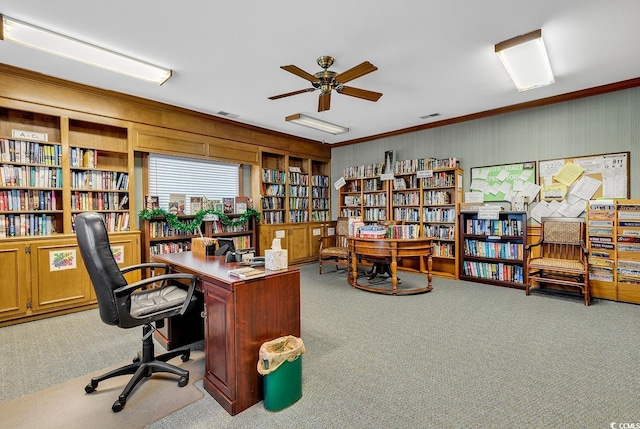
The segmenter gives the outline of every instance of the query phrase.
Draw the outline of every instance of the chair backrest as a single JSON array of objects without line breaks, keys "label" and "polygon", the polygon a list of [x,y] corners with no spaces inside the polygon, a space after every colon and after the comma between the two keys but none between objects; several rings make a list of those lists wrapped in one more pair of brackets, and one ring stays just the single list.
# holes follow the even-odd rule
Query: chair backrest
[{"label": "chair backrest", "polygon": [[546,217],[541,219],[542,223],[542,236],[543,240],[542,249],[542,257],[564,259],[581,259],[583,254],[582,247],[585,241],[585,224],[583,218],[566,218]]},{"label": "chair backrest", "polygon": [[86,212],[77,215],[75,222],[75,227],[80,253],[87,270],[96,293],[101,319],[105,324],[116,325],[120,323],[116,300],[113,290],[128,285],[116,262],[111,249],[107,232],[103,219],[98,213]]},{"label": "chair backrest", "polygon": [[348,247],[347,239],[349,232],[349,223],[348,225],[349,217],[338,217],[336,223],[336,246],[343,247]]}]

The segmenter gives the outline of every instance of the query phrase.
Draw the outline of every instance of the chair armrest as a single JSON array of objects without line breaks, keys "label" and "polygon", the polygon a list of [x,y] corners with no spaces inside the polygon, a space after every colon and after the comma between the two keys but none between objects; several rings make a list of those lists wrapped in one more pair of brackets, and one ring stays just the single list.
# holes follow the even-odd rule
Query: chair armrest
[{"label": "chair armrest", "polygon": [[541,245],[543,241],[541,238],[538,242],[526,245],[525,246],[525,250],[527,250],[527,251],[534,247]]},{"label": "chair armrest", "polygon": [[166,274],[150,277],[114,290],[114,294],[117,299],[131,295],[135,290],[152,283],[161,282],[162,284],[161,288],[166,286],[168,280],[181,279],[190,279],[190,285],[187,291],[187,295],[182,308],[179,314],[183,315],[191,302],[196,285],[197,278],[194,274],[180,273],[173,273],[171,274]]},{"label": "chair armrest", "polygon": [[159,268],[164,269],[164,273],[167,273],[169,270],[169,265],[162,263],[151,262],[149,263],[142,263],[124,267],[120,269],[121,273],[126,273],[131,271],[144,269],[151,268]]}]

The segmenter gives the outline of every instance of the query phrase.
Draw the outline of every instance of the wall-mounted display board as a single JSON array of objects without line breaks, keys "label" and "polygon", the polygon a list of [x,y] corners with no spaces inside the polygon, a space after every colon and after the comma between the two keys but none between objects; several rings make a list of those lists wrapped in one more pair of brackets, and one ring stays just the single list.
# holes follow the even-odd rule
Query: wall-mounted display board
[{"label": "wall-mounted display board", "polygon": [[539,222],[542,217],[551,216],[580,217],[586,209],[588,200],[603,198],[609,199],[624,198],[629,198],[630,192],[629,188],[630,180],[629,172],[630,152],[591,155],[579,157],[544,160],[539,161],[539,183],[541,187],[540,196],[541,202],[534,207],[531,214],[534,219]]},{"label": "wall-mounted display board", "polygon": [[540,188],[536,183],[536,161],[525,162],[478,167],[471,168],[471,182],[470,189],[473,194],[481,193],[483,202],[521,202],[526,197],[529,202],[534,201],[538,194]]}]

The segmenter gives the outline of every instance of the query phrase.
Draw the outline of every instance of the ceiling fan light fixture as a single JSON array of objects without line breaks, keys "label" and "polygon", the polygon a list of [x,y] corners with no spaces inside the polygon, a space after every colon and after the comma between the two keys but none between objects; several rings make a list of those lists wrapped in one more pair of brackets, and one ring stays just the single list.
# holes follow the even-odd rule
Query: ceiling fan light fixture
[{"label": "ceiling fan light fixture", "polygon": [[285,121],[312,128],[321,131],[336,135],[345,133],[349,132],[349,128],[348,128],[306,115],[300,113],[292,115],[286,117]]},{"label": "ceiling fan light fixture", "polygon": [[548,85],[555,82],[554,77],[542,36],[542,31],[539,29],[529,33],[501,42],[495,45],[495,52],[519,91],[521,92]]},{"label": "ceiling fan light fixture", "polygon": [[14,43],[73,60],[145,81],[161,85],[172,76],[172,71],[158,66],[84,42],[22,21],[5,16],[0,13],[0,40],[10,41]]}]

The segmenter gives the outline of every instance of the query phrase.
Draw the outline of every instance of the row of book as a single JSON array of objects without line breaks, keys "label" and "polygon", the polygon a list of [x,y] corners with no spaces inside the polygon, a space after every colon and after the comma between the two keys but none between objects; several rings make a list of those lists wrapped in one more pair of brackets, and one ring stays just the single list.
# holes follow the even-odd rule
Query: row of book
[{"label": "row of book", "polygon": [[[120,213],[113,213],[99,213],[103,218],[108,232],[120,232],[129,231],[130,227],[130,216],[128,212]],[[75,233],[75,221],[77,214],[72,214],[72,229]]]},{"label": "row of book", "polygon": [[431,237],[439,239],[450,240],[455,239],[455,226],[437,225],[425,225],[423,231],[425,237]]},{"label": "row of book", "polygon": [[149,248],[151,256],[152,255],[172,253],[191,251],[191,241],[184,241],[182,242],[156,243],[151,244]]},{"label": "row of book", "polygon": [[416,208],[394,208],[393,213],[394,219],[399,221],[420,222],[420,210]]},{"label": "row of book", "polygon": [[233,242],[235,249],[247,249],[252,247],[251,244],[251,237],[248,235],[244,236],[238,236],[232,237]]},{"label": "row of book", "polygon": [[329,176],[321,175],[313,175],[312,178],[312,185],[315,187],[328,187],[329,185]]},{"label": "row of book", "polygon": [[284,223],[284,213],[281,211],[263,211],[261,219],[263,224],[273,224]]},{"label": "row of book", "polygon": [[361,210],[357,208],[342,208],[341,211],[341,216],[346,217],[360,217],[361,215]]},{"label": "row of book", "polygon": [[263,195],[268,196],[273,196],[284,197],[286,194],[286,190],[284,185],[278,184],[263,184]]},{"label": "row of book", "polygon": [[419,179],[415,176],[411,176],[409,177],[398,177],[394,178],[392,182],[394,191],[395,190],[415,189],[419,187]]},{"label": "row of book", "polygon": [[158,238],[180,236],[186,236],[197,235],[198,231],[197,229],[190,231],[182,231],[172,228],[168,222],[164,220],[160,220],[149,222],[149,228],[148,232],[150,238]]},{"label": "row of book", "polygon": [[308,191],[308,187],[307,187],[295,185],[289,187],[289,196],[298,197],[308,197],[309,193]]},{"label": "row of book", "polygon": [[463,265],[464,274],[467,276],[498,281],[511,282],[524,284],[523,267],[518,265],[513,265],[502,263],[490,263],[471,261],[465,261]]},{"label": "row of book", "polygon": [[466,255],[481,257],[505,259],[522,261],[524,258],[524,247],[522,243],[496,242],[491,242],[478,240],[464,239],[464,250]]},{"label": "row of book", "polygon": [[427,208],[423,210],[423,217],[424,221],[429,222],[455,222],[456,218],[456,208]]},{"label": "row of book", "polygon": [[271,197],[263,197],[262,200],[262,209],[265,210],[280,210],[284,209],[284,202],[283,198],[269,196]]},{"label": "row of book", "polygon": [[355,235],[364,238],[386,238],[389,234],[389,229],[381,225],[374,225],[376,224],[369,225],[362,223],[354,223],[352,226]]},{"label": "row of book", "polygon": [[7,186],[33,187],[48,188],[62,188],[62,171],[60,168],[39,166],[22,166],[3,164],[0,168],[0,186]]},{"label": "row of book", "polygon": [[455,247],[453,244],[449,243],[435,242],[437,243],[433,243],[432,251],[433,256],[438,257],[455,257]]},{"label": "row of book", "polygon": [[268,169],[262,169],[262,183],[285,183],[286,175],[284,171]]},{"label": "row of book", "polygon": [[289,199],[289,209],[294,210],[305,210],[309,208],[309,202],[308,198],[300,198],[292,197],[290,198]]},{"label": "row of book", "polygon": [[364,192],[373,192],[382,191],[383,187],[383,183],[380,179],[376,178],[372,178],[374,179],[367,179],[363,181],[363,186]]},{"label": "row of book", "polygon": [[42,214],[22,214],[18,215],[8,214],[0,214],[0,237],[33,236],[42,236],[51,235],[56,232],[56,220],[54,216]]},{"label": "row of book", "polygon": [[80,210],[84,211],[89,210],[124,210],[128,208],[128,195],[122,195],[117,192],[86,192],[76,191],[71,193],[71,206],[72,210]]},{"label": "row of book", "polygon": [[308,222],[309,220],[309,212],[305,210],[293,210],[289,212],[289,222],[294,223],[299,223]]},{"label": "row of book", "polygon": [[364,205],[369,207],[382,206],[386,206],[387,202],[387,193],[381,193],[379,194],[363,194],[364,201]]},{"label": "row of book", "polygon": [[423,188],[446,187],[451,187],[455,185],[455,173],[440,172],[438,173],[434,173],[433,176],[429,177],[423,179]]},{"label": "row of book", "polygon": [[57,202],[59,198],[57,191],[49,190],[45,191],[37,190],[26,190],[12,189],[8,190],[0,191],[0,211],[30,211],[53,210],[58,210]]},{"label": "row of book", "polygon": [[364,213],[364,220],[368,222],[374,222],[383,221],[387,220],[387,213],[386,209],[380,208],[365,208]]},{"label": "row of book", "polygon": [[394,164],[394,174],[409,174],[419,172],[417,171],[433,170],[459,167],[459,161],[455,158],[435,159],[437,158],[421,158],[417,159],[396,161]]},{"label": "row of book", "polygon": [[92,189],[103,190],[128,190],[128,174],[126,173],[109,171],[71,171],[71,187],[74,188]]},{"label": "row of book", "polygon": [[343,176],[345,179],[360,178],[378,176],[384,173],[385,163],[376,163],[373,164],[345,167],[343,170]]},{"label": "row of book", "polygon": [[513,219],[496,220],[480,219],[467,219],[466,224],[466,234],[499,236],[519,236],[523,234],[523,225],[521,220]]},{"label": "row of book", "polygon": [[345,195],[344,198],[343,204],[344,206],[355,207],[359,206],[363,203],[362,202],[361,196],[357,195]]},{"label": "row of book", "polygon": [[230,233],[247,231],[249,227],[248,221],[241,224],[233,225],[224,225],[221,221],[217,220],[218,221],[212,221],[211,228],[213,233],[219,234],[220,233]]},{"label": "row of book", "polygon": [[329,199],[325,198],[320,198],[316,199],[312,199],[312,208],[315,209],[328,209],[330,208],[330,204]]},{"label": "row of book", "polygon": [[61,165],[61,161],[62,149],[60,145],[56,144],[43,144],[45,143],[0,138],[0,159],[4,162],[11,162],[32,164],[55,165]]},{"label": "row of book", "polygon": [[330,215],[328,211],[327,210],[323,210],[321,211],[313,211],[312,214],[312,220],[315,222],[322,221],[326,221],[330,220]]},{"label": "row of book", "polygon": [[312,190],[312,197],[315,198],[327,198],[329,197],[329,193],[328,188],[324,187],[313,187]]},{"label": "row of book", "polygon": [[309,182],[309,175],[304,173],[294,172],[290,172],[289,175],[289,184],[292,185],[297,185],[308,186]]},{"label": "row of book", "polygon": [[451,193],[447,191],[425,191],[423,196],[424,196],[423,203],[429,205],[433,204],[435,205],[450,204],[452,201]]},{"label": "row of book", "polygon": [[413,205],[415,206],[420,204],[420,196],[418,192],[413,191],[411,192],[394,192],[392,197],[392,201],[393,205]]},{"label": "row of book", "polygon": [[419,225],[393,225],[388,227],[388,238],[407,239],[414,239],[420,237],[420,229]]},{"label": "row of book", "polygon": [[75,147],[70,148],[70,167],[95,168],[98,164],[98,154],[97,150],[93,149],[87,149]]}]

